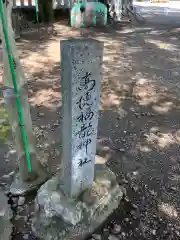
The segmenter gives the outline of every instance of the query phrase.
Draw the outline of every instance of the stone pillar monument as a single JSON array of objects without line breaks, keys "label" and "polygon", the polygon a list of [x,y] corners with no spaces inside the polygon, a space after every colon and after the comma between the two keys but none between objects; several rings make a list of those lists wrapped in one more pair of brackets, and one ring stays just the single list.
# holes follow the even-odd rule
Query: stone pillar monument
[{"label": "stone pillar monument", "polygon": [[[94,175],[94,169],[96,149],[96,142],[98,119],[100,92],[101,69],[103,49],[102,43],[94,40],[90,40],[81,40],[61,41],[62,72],[63,106],[63,121],[62,125],[63,157],[64,168],[63,187],[65,194],[70,197],[76,197],[84,190],[93,183]],[[66,71],[69,66],[72,70],[70,71]],[[70,49],[68,56],[67,54],[67,50]],[[71,78],[71,82],[67,81]],[[68,178],[67,176],[72,176]]]},{"label": "stone pillar monument", "polygon": [[39,190],[35,202],[36,216],[33,222],[33,228],[35,235],[44,240],[56,239],[61,240],[79,240],[84,239],[95,230],[118,205],[123,195],[121,189],[117,183],[115,175],[104,165],[104,159],[96,156],[96,141],[100,100],[100,91],[101,71],[103,52],[103,43],[92,39],[73,39],[61,42],[61,71],[63,120],[62,123],[62,138],[63,144],[62,148],[63,152],[62,157],[63,166],[62,171],[57,174],[50,180],[45,183]]},{"label": "stone pillar monument", "polygon": [[[15,179],[10,189],[11,193],[16,195],[23,194],[37,187],[41,183],[45,181],[47,177],[39,162],[38,155],[36,149],[36,144],[35,139],[33,135],[32,124],[28,100],[27,89],[27,85],[24,74],[22,66],[21,66],[17,51],[14,37],[14,33],[12,27],[11,17],[12,5],[12,1],[5,1],[3,5],[4,9],[5,18],[7,27],[7,31],[11,53],[8,52],[2,23],[0,18],[0,35],[2,40],[3,50],[3,92],[5,104],[8,114],[9,120],[12,130],[12,134],[14,139],[18,162],[19,167],[16,174]],[[33,171],[29,172],[26,159],[25,148],[24,142],[22,136],[22,127],[24,128],[26,135],[32,170]],[[12,80],[12,76],[9,64],[8,54],[12,54],[11,55],[13,62],[16,79],[16,83],[19,94],[15,94],[14,89],[14,85]],[[23,126],[20,126],[20,121],[19,112],[17,109],[17,98],[19,98],[24,122]]]}]

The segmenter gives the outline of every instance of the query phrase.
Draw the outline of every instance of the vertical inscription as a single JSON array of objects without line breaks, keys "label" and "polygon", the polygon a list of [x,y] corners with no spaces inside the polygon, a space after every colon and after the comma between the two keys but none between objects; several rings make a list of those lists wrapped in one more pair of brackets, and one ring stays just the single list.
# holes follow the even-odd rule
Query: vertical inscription
[{"label": "vertical inscription", "polygon": [[70,40],[65,40],[61,42],[62,73],[61,77],[62,81],[62,108],[63,116],[62,139],[63,143],[62,146],[63,168],[64,174],[62,180],[63,182],[62,187],[65,194],[75,198],[84,190],[93,183],[94,177],[94,171],[96,148],[96,141],[98,122],[98,116],[100,92],[101,69],[103,50],[103,44],[97,40],[91,39],[72,39]]},{"label": "vertical inscription", "polygon": [[82,167],[86,164],[90,163],[91,161],[92,160],[87,157],[89,152],[89,146],[92,142],[92,137],[95,133],[95,129],[93,127],[92,121],[95,114],[93,108],[92,109],[94,98],[93,100],[92,93],[93,91],[96,86],[96,82],[92,77],[92,73],[90,72],[86,72],[82,77],[80,80],[79,84],[76,89],[78,93],[79,97],[75,104],[76,104],[79,110],[80,110],[80,114],[77,116],[76,120],[80,125],[80,129],[74,134],[76,135],[78,139],[77,140],[78,144],[76,148],[78,149],[76,150],[81,150],[85,149],[86,156],[82,158],[78,159],[77,163],[78,167]]}]

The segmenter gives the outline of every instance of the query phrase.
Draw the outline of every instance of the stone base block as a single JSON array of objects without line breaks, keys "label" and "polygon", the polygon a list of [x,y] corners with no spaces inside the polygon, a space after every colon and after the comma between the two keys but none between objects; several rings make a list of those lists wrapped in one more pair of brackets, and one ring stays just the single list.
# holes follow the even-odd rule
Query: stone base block
[{"label": "stone base block", "polygon": [[16,196],[20,195],[24,195],[36,189],[41,185],[49,178],[50,178],[50,174],[49,174],[42,168],[40,169],[39,167],[38,172],[38,178],[33,181],[29,182],[23,181],[20,175],[20,172],[18,171],[16,171],[13,182],[12,183],[9,190],[12,195]]},{"label": "stone base block", "polygon": [[33,231],[36,236],[43,240],[80,240],[89,236],[95,229],[101,225],[104,221],[118,206],[123,196],[123,191],[116,181],[115,175],[103,164],[95,164],[95,177],[92,186],[87,189],[75,200],[69,198],[62,193],[61,187],[60,174],[58,174],[48,181],[39,189],[37,197],[35,201],[35,210],[36,216],[33,221],[32,226]]}]

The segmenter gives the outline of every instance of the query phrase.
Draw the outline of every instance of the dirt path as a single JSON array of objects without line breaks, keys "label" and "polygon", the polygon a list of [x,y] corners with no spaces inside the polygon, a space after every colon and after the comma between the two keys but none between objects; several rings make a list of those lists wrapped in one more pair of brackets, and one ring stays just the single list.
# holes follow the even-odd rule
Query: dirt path
[{"label": "dirt path", "polygon": [[[84,30],[82,35],[96,38],[104,43],[105,47],[104,56],[104,70],[101,88],[101,103],[98,138],[98,154],[106,158],[107,163],[116,174],[119,182],[127,188],[127,197],[121,205],[120,208],[98,232],[107,240],[115,224],[110,222],[114,219],[120,227],[114,236],[118,239],[134,240],[147,239],[180,239],[180,223],[179,225],[180,203],[179,185],[180,177],[180,161],[179,156],[180,132],[179,115],[180,111],[179,90],[180,61],[179,56],[180,45],[179,40],[179,29],[168,26],[144,26],[144,28],[125,28],[113,30],[109,28],[104,31],[92,29]],[[60,153],[60,125],[61,111],[59,41],[74,36],[79,36],[79,32],[73,30],[62,24],[55,24],[56,35],[51,36],[47,34],[39,40],[35,35],[24,36],[21,41],[17,43],[21,60],[27,74],[29,89],[29,97],[31,106],[33,123],[35,127],[35,132],[38,139],[38,147],[53,155],[54,159],[51,163],[52,167],[56,167]],[[15,156],[9,140],[7,141],[4,134],[1,141],[0,153],[2,162],[0,173],[1,176],[14,170],[15,162]],[[11,177],[0,177],[0,184],[6,189],[6,183],[10,182]],[[2,104],[1,115],[5,115]],[[25,232],[26,227],[18,231]]]}]

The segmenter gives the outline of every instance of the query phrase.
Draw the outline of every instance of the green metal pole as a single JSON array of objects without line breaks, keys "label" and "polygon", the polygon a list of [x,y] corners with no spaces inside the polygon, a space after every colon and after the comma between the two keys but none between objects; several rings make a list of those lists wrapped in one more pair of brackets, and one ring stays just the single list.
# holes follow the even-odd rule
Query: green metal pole
[{"label": "green metal pole", "polygon": [[24,120],[21,105],[18,88],[17,86],[16,75],[14,69],[13,63],[13,59],[11,53],[11,49],[8,37],[8,33],[7,26],[5,18],[4,9],[2,0],[0,0],[0,14],[2,27],[5,41],[9,64],[12,80],[14,89],[14,93],[16,97],[16,104],[19,117],[19,123],[21,130],[22,138],[25,152],[28,169],[28,172],[32,172],[32,168],[29,150],[28,145],[27,137],[25,129]]}]

